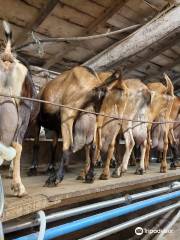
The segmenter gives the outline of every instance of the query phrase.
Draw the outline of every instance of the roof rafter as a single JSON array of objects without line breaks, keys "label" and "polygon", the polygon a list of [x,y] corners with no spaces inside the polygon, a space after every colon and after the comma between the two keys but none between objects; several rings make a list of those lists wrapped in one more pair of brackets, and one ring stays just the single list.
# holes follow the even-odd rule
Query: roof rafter
[{"label": "roof rafter", "polygon": [[109,7],[96,19],[89,25],[87,29],[87,33],[91,33],[95,31],[96,30],[98,26],[103,24],[109,19],[116,13],[125,5],[128,0],[114,0],[110,7]]},{"label": "roof rafter", "polygon": [[27,34],[29,31],[37,29],[46,18],[53,10],[57,4],[58,4],[59,0],[48,0],[47,2],[39,12],[39,13],[35,20],[27,25],[26,27],[17,38],[15,41],[15,44],[19,44],[23,42],[27,39],[28,35]]},{"label": "roof rafter", "polygon": [[145,77],[144,81],[145,79],[145,82],[151,81],[151,79],[157,79],[155,78],[161,75],[165,72],[168,71],[172,68],[179,64],[180,64],[180,57],[178,58],[174,61],[175,62],[170,63],[165,66],[161,67],[159,71],[154,74],[149,75],[146,77]]},{"label": "roof rafter", "polygon": [[[111,4],[112,5],[108,8],[96,19],[82,32],[82,35],[86,35],[87,33],[89,34],[93,32],[97,29],[97,27],[103,24],[109,19],[117,12],[123,7],[128,0],[116,0]],[[69,50],[67,47],[67,51],[63,51],[62,53],[57,53],[54,57],[49,59],[44,65],[43,67],[45,68],[49,68],[62,59],[64,55],[68,54]],[[71,49],[70,51],[73,49],[71,48],[69,49]],[[73,50],[75,48],[74,46]]]},{"label": "roof rafter", "polygon": [[97,70],[107,70],[107,69],[119,67],[121,63],[128,60],[129,58],[134,56],[148,48],[152,46],[157,42],[161,42],[166,38],[172,36],[180,30],[180,15],[178,14],[180,10],[180,4],[175,7],[173,7],[166,9],[153,19],[149,22],[141,27],[132,34],[125,38],[125,39],[118,42],[112,45],[108,48],[89,60],[82,64],[91,67]]},{"label": "roof rafter", "polygon": [[177,43],[180,39],[180,33],[177,33],[177,34],[169,39],[169,38],[164,41],[164,43],[159,44],[159,45],[158,49],[157,47],[150,48],[142,58],[138,59],[138,61],[136,62],[131,63],[126,65],[126,67],[125,72],[134,70],[134,69],[139,67],[145,63],[151,60],[165,51],[169,49]]}]

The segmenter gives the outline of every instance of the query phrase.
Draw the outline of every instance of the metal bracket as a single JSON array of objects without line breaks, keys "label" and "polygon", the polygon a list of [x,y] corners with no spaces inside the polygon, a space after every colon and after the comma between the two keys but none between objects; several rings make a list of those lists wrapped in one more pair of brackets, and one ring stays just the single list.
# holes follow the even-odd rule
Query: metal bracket
[{"label": "metal bracket", "polygon": [[132,196],[128,194],[126,194],[125,197],[126,201],[125,202],[127,205],[132,203]]}]

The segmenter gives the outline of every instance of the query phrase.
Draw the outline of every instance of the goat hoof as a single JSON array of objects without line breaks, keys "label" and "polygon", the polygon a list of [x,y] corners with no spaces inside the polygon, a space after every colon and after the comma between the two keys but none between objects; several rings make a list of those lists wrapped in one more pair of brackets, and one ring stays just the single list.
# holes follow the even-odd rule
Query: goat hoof
[{"label": "goat hoof", "polygon": [[119,174],[115,171],[113,171],[112,176],[114,178],[120,178],[120,174]]},{"label": "goat hoof", "polygon": [[116,165],[116,161],[113,160],[110,164],[110,168],[115,168],[117,164]]},{"label": "goat hoof", "polygon": [[12,183],[11,186],[11,190],[14,191],[14,196],[21,197],[26,196],[24,195],[28,195],[27,194],[26,190],[23,184],[21,183]]},{"label": "goat hoof", "polygon": [[161,166],[160,169],[160,173],[167,173],[167,167],[165,166]]},{"label": "goat hoof", "polygon": [[54,175],[50,176],[47,180],[44,185],[44,187],[54,187],[58,185],[63,179],[62,175],[61,177],[58,177],[55,173]]},{"label": "goat hoof", "polygon": [[97,162],[98,163],[94,166],[97,168],[102,168],[103,167],[103,163],[104,162],[101,161]]},{"label": "goat hoof", "polygon": [[76,180],[85,180],[85,177],[80,175],[78,176],[77,176]]},{"label": "goat hoof", "polygon": [[108,180],[109,178],[109,174],[106,174],[102,173],[99,178],[101,180]]},{"label": "goat hoof", "polygon": [[175,163],[171,163],[170,166],[170,170],[176,170],[177,167]]},{"label": "goat hoof", "polygon": [[88,183],[93,183],[95,179],[95,177],[93,173],[90,173],[86,175],[85,178],[85,182]]},{"label": "goat hoof", "polygon": [[137,168],[135,174],[139,175],[143,175],[144,173],[144,169],[142,168]]},{"label": "goat hoof", "polygon": [[125,168],[121,167],[120,173],[120,177],[121,177],[125,174],[127,170]]},{"label": "goat hoof", "polygon": [[33,167],[29,169],[27,173],[28,176],[37,176],[37,168],[35,167]]},{"label": "goat hoof", "polygon": [[45,175],[51,175],[55,174],[55,170],[56,171],[54,167],[49,167],[51,168],[47,167],[49,168],[45,171]]}]

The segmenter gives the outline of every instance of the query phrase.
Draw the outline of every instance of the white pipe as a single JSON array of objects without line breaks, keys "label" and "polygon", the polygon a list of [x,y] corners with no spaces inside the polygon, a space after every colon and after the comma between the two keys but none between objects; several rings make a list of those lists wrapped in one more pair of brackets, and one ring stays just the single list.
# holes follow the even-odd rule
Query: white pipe
[{"label": "white pipe", "polygon": [[43,240],[44,238],[45,233],[46,229],[46,219],[45,212],[41,210],[38,212],[39,222],[40,220],[40,230],[38,235],[38,239],[36,240]]},{"label": "white pipe", "polygon": [[4,192],[2,180],[1,175],[0,176],[0,218],[1,218],[3,213],[4,207]]},{"label": "white pipe", "polygon": [[[113,206],[120,204],[129,202],[145,198],[152,196],[160,195],[160,194],[174,190],[176,190],[180,189],[180,182],[173,182],[172,184],[166,187],[161,188],[147,191],[131,195],[127,195],[127,196],[110,200],[100,202],[80,207],[75,208],[68,210],[57,212],[46,216],[46,222],[48,223],[59,220],[89,212]],[[37,221],[30,221],[25,223],[19,224],[12,226],[5,225],[4,228],[4,232],[7,233],[13,232],[25,229],[31,227],[39,225],[39,219],[35,220]]]},{"label": "white pipe", "polygon": [[0,175],[0,240],[4,240],[3,226],[2,225],[1,219],[3,214],[4,206],[4,191],[1,177]]},{"label": "white pipe", "polygon": [[[150,219],[161,215],[173,209],[180,207],[180,202],[177,203],[172,205],[171,205],[167,207],[162,208],[158,210],[147,214],[142,216],[120,224],[104,230],[91,235],[80,239],[78,240],[96,240],[101,239],[105,237],[109,236],[123,230],[138,224],[146,221]],[[143,229],[140,229],[142,232],[143,234]]]},{"label": "white pipe", "polygon": [[178,212],[170,222],[163,230],[159,235],[157,238],[157,240],[161,240],[166,233],[171,229],[172,229],[173,225],[180,219],[180,209]]},{"label": "white pipe", "polygon": [[0,240],[4,240],[4,236],[2,223],[0,220]]}]

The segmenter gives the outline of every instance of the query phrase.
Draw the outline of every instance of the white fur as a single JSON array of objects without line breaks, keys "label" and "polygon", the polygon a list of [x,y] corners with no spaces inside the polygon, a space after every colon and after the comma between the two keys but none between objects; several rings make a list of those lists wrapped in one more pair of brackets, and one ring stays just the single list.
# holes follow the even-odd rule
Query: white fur
[{"label": "white fur", "polygon": [[[1,65],[0,66],[0,80],[1,78],[0,85],[0,89],[1,93],[8,94],[16,95],[17,96],[21,96],[22,87],[26,76],[28,71],[27,68],[16,60],[8,71],[5,71]],[[16,102],[19,103],[20,100],[17,100],[16,98]]]},{"label": "white fur", "polygon": [[8,147],[1,143],[0,144],[0,166],[3,162],[3,160],[11,161],[15,158],[16,154],[16,150],[12,147]]},{"label": "white fur", "polygon": [[10,25],[7,21],[3,20],[3,27],[5,32],[9,35],[11,32],[11,30]]}]

